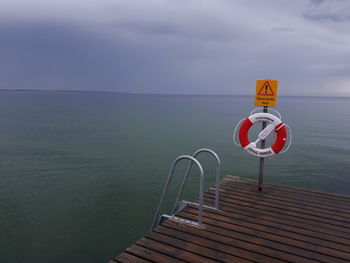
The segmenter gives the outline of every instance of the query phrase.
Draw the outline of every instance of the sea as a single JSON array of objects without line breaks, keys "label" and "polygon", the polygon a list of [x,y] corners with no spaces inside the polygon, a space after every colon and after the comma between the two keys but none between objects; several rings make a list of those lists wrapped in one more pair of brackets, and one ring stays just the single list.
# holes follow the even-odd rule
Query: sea
[{"label": "sea", "polygon": [[[247,154],[233,142],[233,132],[237,123],[248,116],[254,108],[254,96],[143,95],[101,92],[45,91],[0,91],[0,262],[16,263],[21,262],[82,262],[86,263],[107,262],[149,231],[157,205],[173,160],[179,155],[190,154],[201,148],[210,148],[218,154],[222,163],[220,176],[228,174],[256,179],[258,174],[259,159]],[[330,97],[290,97],[279,96],[275,109],[280,113],[284,122],[290,127],[292,138],[290,148],[285,152],[266,159],[264,169],[264,181],[350,195],[350,98]],[[188,164],[184,160],[177,168],[162,213],[168,213]],[[198,158],[205,170],[205,184],[207,188],[214,183],[216,163],[211,156],[204,153]],[[198,196],[198,170],[193,169],[182,198],[190,201]],[[249,135],[252,140],[262,128],[258,122]],[[268,142],[272,143],[274,138],[270,138]]]}]

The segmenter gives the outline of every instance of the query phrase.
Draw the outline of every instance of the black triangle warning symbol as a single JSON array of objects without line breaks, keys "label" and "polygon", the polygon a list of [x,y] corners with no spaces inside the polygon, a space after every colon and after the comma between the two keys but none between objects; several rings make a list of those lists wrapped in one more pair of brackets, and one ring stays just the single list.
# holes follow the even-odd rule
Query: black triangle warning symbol
[{"label": "black triangle warning symbol", "polygon": [[272,88],[271,87],[269,81],[266,81],[262,86],[258,93],[258,95],[265,96],[273,96],[275,95]]}]

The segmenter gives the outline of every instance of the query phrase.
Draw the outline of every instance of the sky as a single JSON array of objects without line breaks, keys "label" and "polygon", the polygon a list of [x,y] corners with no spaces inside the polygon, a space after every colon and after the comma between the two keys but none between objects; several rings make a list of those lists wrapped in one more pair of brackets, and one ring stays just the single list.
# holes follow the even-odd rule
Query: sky
[{"label": "sky", "polygon": [[140,93],[187,94],[252,95],[255,90],[256,79],[279,79],[278,94],[283,95],[350,96],[350,0],[143,0],[0,0],[0,89],[86,90]]}]

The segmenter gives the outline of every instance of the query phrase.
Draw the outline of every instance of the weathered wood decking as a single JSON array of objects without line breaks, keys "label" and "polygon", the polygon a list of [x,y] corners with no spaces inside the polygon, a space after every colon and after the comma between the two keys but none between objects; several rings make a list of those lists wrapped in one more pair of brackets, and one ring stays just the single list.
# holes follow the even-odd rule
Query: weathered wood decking
[{"label": "weathered wood decking", "polygon": [[[146,236],[142,238],[124,252],[111,261],[123,263],[150,262],[168,263],[179,262],[201,262],[205,263],[218,262],[263,262],[267,263],[282,262],[323,262],[327,263],[350,262],[350,196],[320,192],[274,184],[265,183],[263,192],[256,191],[257,185],[256,181],[233,176],[226,176],[221,180],[220,203],[220,210],[204,209],[203,220],[203,227],[194,227],[169,220],[165,221]],[[186,218],[197,220],[197,207],[188,206],[176,215]],[[205,201],[212,204],[214,199],[214,188],[210,188],[205,195]]]}]

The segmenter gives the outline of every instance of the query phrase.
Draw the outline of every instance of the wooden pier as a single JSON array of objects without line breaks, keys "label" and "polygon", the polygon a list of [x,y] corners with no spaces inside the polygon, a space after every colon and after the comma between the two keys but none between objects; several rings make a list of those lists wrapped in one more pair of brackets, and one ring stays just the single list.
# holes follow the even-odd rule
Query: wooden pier
[{"label": "wooden pier", "polygon": [[[125,263],[157,262],[161,263],[190,262],[210,263],[215,262],[263,262],[267,263],[282,262],[291,262],[306,263],[310,262],[339,263],[350,262],[350,196],[315,191],[275,184],[265,183],[263,192],[257,192],[257,181],[233,176],[225,176],[221,181],[219,210],[203,209],[203,227],[192,226],[170,220],[166,220],[147,235],[113,259],[110,263],[120,262]],[[188,219],[197,220],[198,207],[188,206],[181,211],[177,215]],[[205,203],[213,204],[215,188],[210,188],[205,194]]]}]

